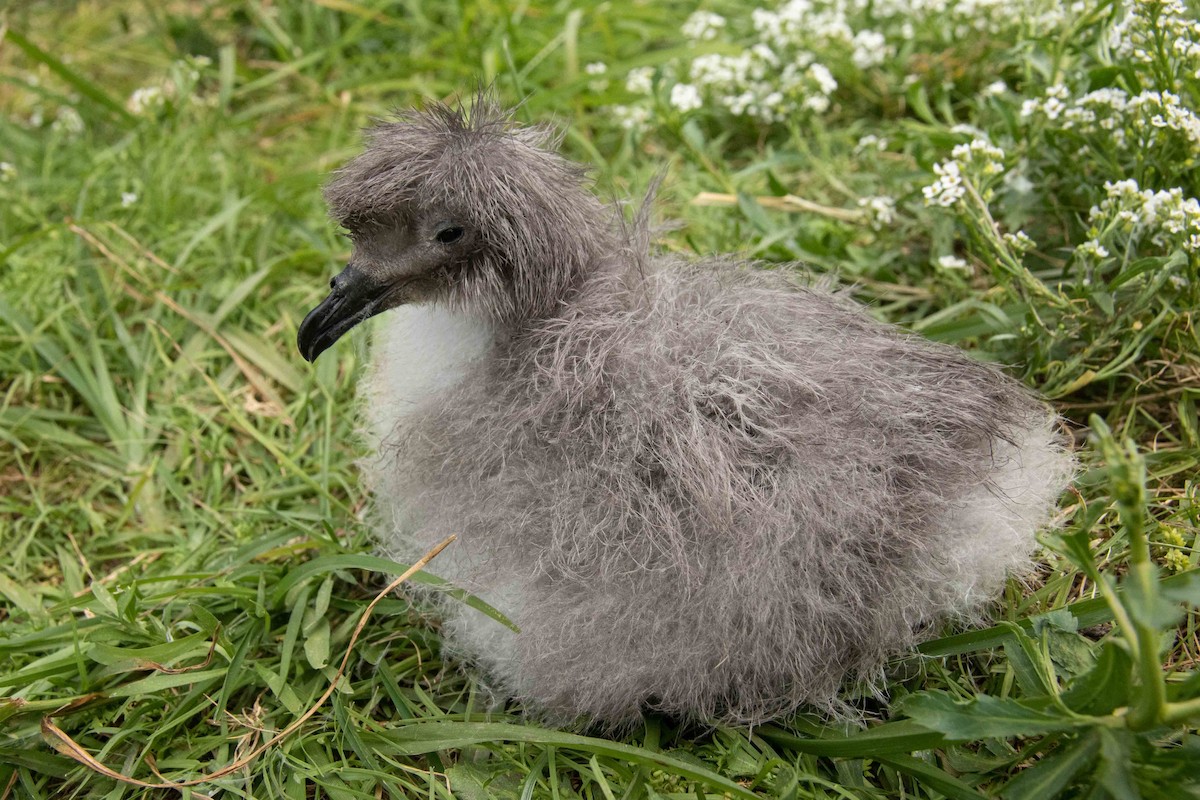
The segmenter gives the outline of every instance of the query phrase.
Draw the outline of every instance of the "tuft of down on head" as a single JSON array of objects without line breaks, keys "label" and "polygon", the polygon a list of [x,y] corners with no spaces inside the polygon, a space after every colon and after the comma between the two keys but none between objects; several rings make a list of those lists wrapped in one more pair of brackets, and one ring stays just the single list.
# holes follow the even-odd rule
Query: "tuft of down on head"
[{"label": "tuft of down on head", "polygon": [[340,170],[324,192],[333,217],[349,231],[356,247],[351,262],[386,278],[399,249],[432,238],[444,246],[444,257],[430,267],[433,278],[418,297],[405,298],[405,302],[435,300],[505,325],[549,314],[578,282],[592,260],[611,246],[611,213],[584,187],[585,170],[553,152],[559,137],[549,126],[521,126],[487,93],[480,93],[471,108],[435,104],[422,111],[402,114],[368,129],[366,150]]}]

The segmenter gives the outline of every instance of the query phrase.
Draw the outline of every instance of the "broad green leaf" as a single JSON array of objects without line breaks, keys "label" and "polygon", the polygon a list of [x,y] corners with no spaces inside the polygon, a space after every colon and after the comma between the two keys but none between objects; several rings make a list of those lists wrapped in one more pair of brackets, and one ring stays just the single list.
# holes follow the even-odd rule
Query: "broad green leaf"
[{"label": "broad green leaf", "polygon": [[292,686],[284,677],[268,668],[265,664],[255,661],[253,668],[258,677],[267,685],[275,696],[292,715],[298,716],[304,712],[305,708]]},{"label": "broad green leaf", "polygon": [[1169,599],[1160,590],[1161,584],[1156,580],[1152,585],[1152,592],[1147,596],[1143,596],[1139,592],[1127,590],[1121,594],[1122,602],[1134,622],[1139,623],[1147,629],[1166,630],[1180,622],[1186,614],[1178,603]]},{"label": "broad green leaf", "polygon": [[1081,714],[1104,715],[1111,713],[1116,708],[1127,704],[1131,677],[1132,661],[1128,653],[1119,642],[1111,640],[1104,643],[1096,663],[1091,670],[1074,680],[1062,695],[1063,702],[1073,710]]},{"label": "broad green leaf", "polygon": [[1100,742],[1100,757],[1096,772],[1097,782],[1106,789],[1111,796],[1123,800],[1138,800],[1140,795],[1131,771],[1130,733],[1123,731],[1101,727],[1095,730]]},{"label": "broad green leaf", "polygon": [[1052,800],[1060,794],[1082,770],[1092,762],[1099,747],[1095,734],[1072,740],[1052,754],[1042,758],[1035,764],[1023,770],[1004,787],[1000,795],[1007,800]]},{"label": "broad green leaf", "polygon": [[1007,738],[1019,736],[1031,736],[1073,729],[1080,725],[1079,721],[1040,710],[1020,701],[980,695],[966,702],[959,702],[945,692],[932,691],[907,697],[902,706],[903,713],[923,727],[940,732],[950,740],[965,741],[987,738]]},{"label": "broad green leaf", "polygon": [[329,663],[330,649],[330,626],[328,618],[322,617],[317,619],[311,630],[306,631],[303,647],[307,661],[315,669],[321,669]]},{"label": "broad green leaf", "polygon": [[0,744],[0,764],[12,767],[20,767],[62,779],[72,772],[77,772],[80,766],[75,760],[49,752],[47,748],[31,749],[27,742]]},{"label": "broad green leaf", "polygon": [[1193,570],[1179,575],[1180,580],[1171,584],[1162,581],[1160,590],[1163,597],[1170,601],[1200,608],[1200,571]]},{"label": "broad green leaf", "polygon": [[1027,695],[1038,696],[1050,695],[1055,691],[1052,665],[1047,663],[1038,642],[1024,632],[1019,626],[1005,622],[1010,631],[1010,636],[1002,647],[1015,674],[1018,684]]},{"label": "broad green leaf", "polygon": [[158,645],[137,648],[133,647],[117,647],[99,643],[91,645],[86,656],[94,661],[107,666],[124,666],[128,668],[135,668],[148,662],[157,662],[165,665],[189,655],[197,655],[203,658],[209,649],[211,641],[210,637],[203,633],[197,633]]},{"label": "broad green leaf", "polygon": [[495,775],[493,771],[474,763],[464,761],[458,763],[446,770],[446,774],[454,793],[455,800],[517,800],[519,793],[513,785],[513,776],[509,774]]}]

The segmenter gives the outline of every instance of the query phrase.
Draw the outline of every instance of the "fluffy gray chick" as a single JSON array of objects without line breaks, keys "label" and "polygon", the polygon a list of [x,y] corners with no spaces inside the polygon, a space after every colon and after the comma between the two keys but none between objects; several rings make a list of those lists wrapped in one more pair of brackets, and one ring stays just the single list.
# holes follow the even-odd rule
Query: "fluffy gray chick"
[{"label": "fluffy gray chick", "polygon": [[517,634],[464,605],[446,605],[445,646],[482,669],[492,687],[553,722],[620,727],[650,708],[691,719],[755,723],[808,704],[832,710],[844,681],[876,676],[884,660],[947,618],[973,618],[1000,589],[1008,571],[1024,569],[1072,469],[1053,432],[1055,417],[1019,383],[961,353],[875,321],[847,297],[798,284],[788,270],[764,271],[728,256],[696,262],[650,254],[645,220],[629,226],[588,191],[581,169],[556,155],[550,130],[517,126],[494,102],[482,97],[470,112],[439,106],[373,127],[366,151],[341,170],[325,192],[334,216],[353,236],[352,260],[299,329],[300,350],[311,361],[359,321],[394,307],[378,332],[365,395],[374,452],[363,471],[375,497],[381,545],[398,558],[412,558],[453,532],[460,538],[431,569],[497,606],[521,628]]}]

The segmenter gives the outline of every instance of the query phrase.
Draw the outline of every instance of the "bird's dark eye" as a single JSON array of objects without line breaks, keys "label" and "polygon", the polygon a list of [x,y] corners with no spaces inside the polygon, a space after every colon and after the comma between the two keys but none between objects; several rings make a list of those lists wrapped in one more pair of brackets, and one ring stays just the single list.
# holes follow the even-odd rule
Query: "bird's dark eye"
[{"label": "bird's dark eye", "polygon": [[464,228],[460,226],[447,226],[438,230],[435,235],[435,240],[442,244],[450,244],[459,240],[464,235]]}]

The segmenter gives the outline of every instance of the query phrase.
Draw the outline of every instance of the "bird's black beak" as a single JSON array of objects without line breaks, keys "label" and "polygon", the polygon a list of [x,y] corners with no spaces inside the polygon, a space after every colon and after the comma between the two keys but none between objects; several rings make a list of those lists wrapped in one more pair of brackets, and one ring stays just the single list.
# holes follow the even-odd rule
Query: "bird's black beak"
[{"label": "bird's black beak", "polygon": [[386,287],[350,264],[330,282],[331,291],[328,296],[305,317],[298,330],[298,347],[302,356],[311,363],[350,329],[385,309]]}]

